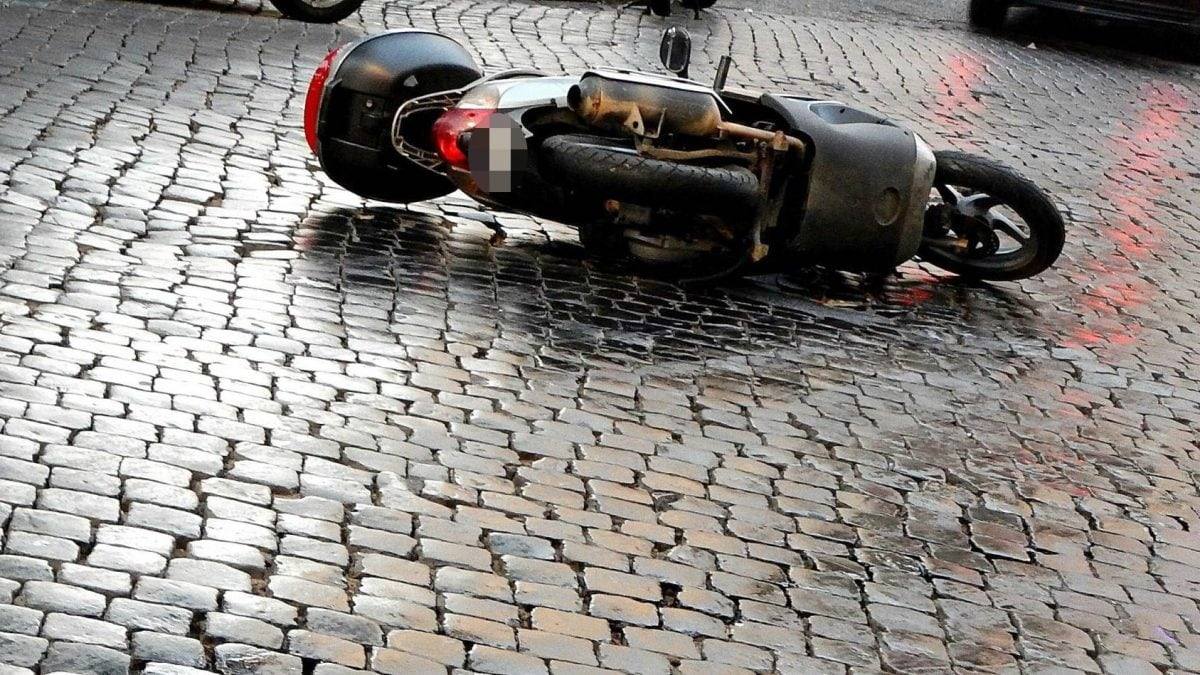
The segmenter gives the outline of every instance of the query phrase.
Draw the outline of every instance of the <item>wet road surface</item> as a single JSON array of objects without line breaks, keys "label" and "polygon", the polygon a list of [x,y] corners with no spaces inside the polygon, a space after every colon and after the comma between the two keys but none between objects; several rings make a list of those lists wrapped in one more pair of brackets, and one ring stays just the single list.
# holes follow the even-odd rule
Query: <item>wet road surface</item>
[{"label": "wet road surface", "polygon": [[938,147],[975,151],[1011,164],[1047,188],[1068,217],[1068,245],[1056,270],[1022,284],[970,285],[915,263],[885,281],[816,270],[689,290],[586,261],[571,231],[553,223],[499,214],[509,239],[492,247],[485,215],[459,195],[406,208],[363,202],[327,181],[309,155],[299,126],[306,77],[329,48],[367,30],[418,25],[465,39],[484,66],[574,71],[592,63],[651,68],[663,20],[593,4],[473,1],[371,3],[340,27],[300,25],[254,5],[7,1],[0,15],[0,672],[348,672],[788,672],[1039,671],[1055,667],[1113,673],[1200,671],[1197,361],[1198,91],[1195,65],[1083,43],[1028,47],[1023,39],[974,35],[949,19],[928,24],[853,14],[774,15],[730,3],[687,24],[699,44],[694,71],[702,78],[726,50],[735,55],[731,83],[862,103],[911,125]]}]

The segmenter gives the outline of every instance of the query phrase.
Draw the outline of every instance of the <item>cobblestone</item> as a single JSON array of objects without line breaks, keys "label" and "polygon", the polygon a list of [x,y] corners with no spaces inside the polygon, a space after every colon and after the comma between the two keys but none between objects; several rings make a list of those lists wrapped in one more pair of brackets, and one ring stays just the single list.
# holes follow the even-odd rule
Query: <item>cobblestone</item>
[{"label": "cobblestone", "polygon": [[126,653],[105,647],[69,642],[56,642],[50,647],[41,667],[49,672],[86,672],[101,675],[123,675],[129,671],[131,659]]},{"label": "cobblestone", "polygon": [[478,208],[460,195],[403,208],[364,203],[328,182],[305,147],[299,126],[307,75],[329,48],[370,30],[416,26],[460,36],[489,71],[516,66],[575,72],[587,66],[653,67],[662,20],[600,4],[495,0],[387,3],[372,0],[339,27],[286,22],[259,0],[189,3],[0,1],[0,493],[0,672],[312,673],[507,672],[962,672],[1066,668],[1111,673],[1200,671],[1194,446],[1200,398],[1194,378],[1196,178],[1199,173],[1196,67],[1071,43],[965,34],[939,8],[897,15],[920,0],[864,10],[855,3],[796,2],[779,14],[758,3],[724,0],[698,20],[676,16],[693,34],[702,78],[731,49],[737,85],[855,101],[901,119],[934,143],[1007,160],[1050,190],[1069,220],[1068,247],[1057,270],[1023,283],[972,287],[917,263],[884,280],[805,269],[707,288],[684,288],[585,260],[566,228],[518,215],[497,215],[510,237],[493,247]]}]

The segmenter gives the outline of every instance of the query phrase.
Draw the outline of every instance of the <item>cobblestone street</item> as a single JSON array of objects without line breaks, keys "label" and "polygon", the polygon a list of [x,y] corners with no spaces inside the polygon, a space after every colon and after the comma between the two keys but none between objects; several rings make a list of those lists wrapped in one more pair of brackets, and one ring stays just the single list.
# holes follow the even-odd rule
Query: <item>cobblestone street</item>
[{"label": "cobblestone street", "polygon": [[[913,262],[885,281],[816,270],[687,289],[586,260],[572,230],[547,221],[483,213],[462,195],[405,207],[366,203],[328,181],[306,147],[300,124],[307,77],[329,49],[366,32],[416,25],[460,38],[486,70],[530,66],[557,73],[597,65],[654,69],[663,20],[607,5],[550,0],[374,0],[338,27],[288,21],[255,3],[0,0],[0,675],[35,672],[258,673],[579,673],[1200,672],[1200,330],[1200,67],[1148,56],[977,35],[956,24],[774,14],[725,0],[699,20],[677,13],[698,46],[692,73],[706,81],[721,54],[732,52],[731,84],[859,102],[912,126],[936,147],[974,151],[1013,165],[1049,191],[1068,218],[1068,243],[1056,269],[1028,282],[973,286]],[[492,217],[509,231],[507,242],[490,246]]]}]

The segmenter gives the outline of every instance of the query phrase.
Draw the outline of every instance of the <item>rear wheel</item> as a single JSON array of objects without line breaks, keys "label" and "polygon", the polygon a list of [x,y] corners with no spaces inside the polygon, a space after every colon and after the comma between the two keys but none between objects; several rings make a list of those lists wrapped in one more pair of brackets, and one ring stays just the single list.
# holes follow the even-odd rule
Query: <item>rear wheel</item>
[{"label": "rear wheel", "polygon": [[1061,215],[1046,194],[1030,181],[1004,165],[980,157],[958,152],[938,152],[934,188],[937,193],[926,213],[924,235],[919,253],[921,259],[965,277],[986,280],[1013,280],[1031,277],[1047,269],[1060,255],[1065,239],[1065,227]]},{"label": "rear wheel", "polygon": [[749,170],[738,167],[706,166],[661,160],[645,156],[625,141],[598,136],[571,134],[552,136],[542,142],[539,158],[547,176],[574,194],[597,202],[610,200],[651,210],[653,215],[645,222],[633,225],[622,224],[619,218],[603,218],[579,226],[580,241],[590,253],[603,258],[630,256],[646,272],[686,281],[696,281],[720,278],[743,266],[745,244],[728,224],[754,214],[759,181]]},{"label": "rear wheel", "polygon": [[540,159],[550,170],[551,179],[566,186],[616,199],[646,206],[672,208],[695,213],[738,213],[753,208],[757,200],[758,180],[749,170],[740,167],[706,166],[661,160],[642,155],[633,147],[615,139],[579,134],[549,136],[541,145]]},{"label": "rear wheel", "polygon": [[969,23],[974,28],[987,31],[995,31],[1002,27],[1007,15],[1009,4],[1006,0],[971,0],[968,12]]},{"label": "rear wheel", "polygon": [[331,23],[339,21],[347,17],[360,7],[364,0],[271,0],[272,4],[287,17],[309,22],[324,23]]}]

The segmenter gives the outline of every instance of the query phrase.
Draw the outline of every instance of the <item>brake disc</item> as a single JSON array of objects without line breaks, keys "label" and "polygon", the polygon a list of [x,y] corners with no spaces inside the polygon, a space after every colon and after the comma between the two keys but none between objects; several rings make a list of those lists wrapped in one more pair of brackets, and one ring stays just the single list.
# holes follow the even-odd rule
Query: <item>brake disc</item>
[{"label": "brake disc", "polygon": [[1000,241],[998,236],[985,220],[979,218],[955,213],[952,219],[951,229],[959,236],[967,239],[969,245],[967,252],[970,257],[984,258],[992,255],[999,249]]}]

